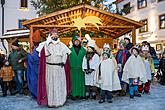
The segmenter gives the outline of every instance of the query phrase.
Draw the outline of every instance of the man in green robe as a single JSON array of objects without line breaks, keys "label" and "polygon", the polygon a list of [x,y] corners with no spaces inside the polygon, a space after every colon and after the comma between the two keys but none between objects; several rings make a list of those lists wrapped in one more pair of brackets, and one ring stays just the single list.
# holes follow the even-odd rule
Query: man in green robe
[{"label": "man in green robe", "polygon": [[83,70],[82,72],[82,67],[83,57],[85,56],[86,52],[85,47],[84,49],[81,45],[81,41],[80,37],[76,35],[76,37],[75,35],[72,39],[73,46],[69,49],[71,50],[70,59],[70,68],[71,74],[72,90],[71,95],[74,99],[78,97],[80,98],[85,97],[85,76]]}]

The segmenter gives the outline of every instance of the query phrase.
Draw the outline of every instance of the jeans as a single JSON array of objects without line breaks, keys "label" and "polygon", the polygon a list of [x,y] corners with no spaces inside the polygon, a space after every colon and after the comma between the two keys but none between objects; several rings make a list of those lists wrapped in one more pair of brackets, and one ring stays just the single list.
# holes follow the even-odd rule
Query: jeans
[{"label": "jeans", "polygon": [[17,70],[13,71],[15,72],[15,75],[14,79],[16,83],[16,91],[18,91],[21,95],[23,92],[23,80],[24,74],[24,70],[19,69],[21,70]]},{"label": "jeans", "polygon": [[107,97],[107,100],[111,100],[112,99],[112,95],[111,91],[105,90],[101,90],[101,99],[105,100],[105,97]]},{"label": "jeans", "polygon": [[134,82],[135,79],[132,78],[130,78],[129,81],[129,92],[131,96],[134,96],[136,91],[137,92],[138,92],[138,88],[139,78],[136,79],[137,81],[136,80],[136,84],[134,84],[135,80]]}]

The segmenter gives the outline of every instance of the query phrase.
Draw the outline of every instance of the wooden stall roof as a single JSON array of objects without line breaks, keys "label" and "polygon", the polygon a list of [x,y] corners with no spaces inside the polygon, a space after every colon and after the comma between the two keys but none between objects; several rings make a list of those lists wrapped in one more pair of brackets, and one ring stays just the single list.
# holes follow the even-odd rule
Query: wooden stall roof
[{"label": "wooden stall roof", "polygon": [[[109,37],[116,38],[129,32],[133,30],[131,29],[134,28],[136,29],[142,27],[143,25],[142,23],[132,20],[116,14],[111,13],[101,10],[98,9],[89,5],[84,4],[82,5],[81,5],[66,9],[59,11],[37,18],[23,22],[23,25],[28,28],[30,29],[31,26],[35,26],[36,28],[34,29],[39,29],[41,33],[41,34],[46,35],[48,34],[50,28],[51,28],[55,26],[58,26],[56,27],[60,34],[61,33],[66,33],[70,31],[78,29],[74,26],[73,27],[74,21],[72,20],[79,18],[79,17],[83,18],[87,16],[96,16],[100,18],[103,25],[101,27],[99,24],[99,31],[97,28],[90,24],[86,24],[86,28],[82,28],[82,32],[83,30],[87,31],[96,33],[97,35],[100,31]],[[67,26],[71,25],[70,26],[70,27]]]}]

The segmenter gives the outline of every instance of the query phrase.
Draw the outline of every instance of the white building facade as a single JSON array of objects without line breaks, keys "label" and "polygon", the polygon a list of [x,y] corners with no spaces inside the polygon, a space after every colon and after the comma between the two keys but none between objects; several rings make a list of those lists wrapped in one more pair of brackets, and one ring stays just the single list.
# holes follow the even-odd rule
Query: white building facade
[{"label": "white building facade", "polygon": [[[146,25],[140,29],[137,29],[136,35],[137,33],[137,40],[136,38],[137,43],[141,43],[143,41],[147,41],[151,43],[157,50],[160,50],[161,47],[162,51],[165,46],[165,0],[116,0],[117,4],[117,6],[119,9],[120,10],[130,7],[130,10],[127,10],[126,14],[124,16],[128,18],[130,18],[137,21],[141,21]],[[162,45],[157,45],[160,44]]]},{"label": "white building facade", "polygon": [[[35,9],[33,7],[30,2],[32,0],[0,0],[0,3],[2,3],[2,1],[5,1],[4,8],[4,33],[8,32],[6,31],[8,30],[17,29],[21,29],[23,28],[22,23],[23,21],[28,20],[34,18],[38,17],[37,16]],[[2,4],[0,4],[1,5],[0,10],[0,37],[4,35],[1,34],[3,33],[2,30]],[[0,43],[0,47],[3,51],[4,49],[4,45],[3,47],[1,40]]]}]

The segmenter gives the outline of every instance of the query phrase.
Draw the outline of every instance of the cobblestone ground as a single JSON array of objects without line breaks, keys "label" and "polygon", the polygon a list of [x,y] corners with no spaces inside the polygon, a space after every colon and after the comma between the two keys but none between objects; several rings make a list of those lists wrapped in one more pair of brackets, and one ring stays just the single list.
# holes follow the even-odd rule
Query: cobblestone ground
[{"label": "cobblestone ground", "polygon": [[28,96],[14,96],[0,97],[0,110],[50,110],[54,109],[59,110],[165,110],[165,86],[162,86],[158,84],[153,84],[151,90],[151,94],[149,95],[145,94],[141,97],[135,97],[135,99],[130,99],[129,96],[123,97],[116,97],[113,99],[113,103],[110,103],[112,104],[105,102],[107,103],[100,104],[99,105],[98,100],[79,100],[75,101],[69,100],[67,102],[63,107],[55,108],[48,108],[45,106],[38,106],[35,100]]}]

